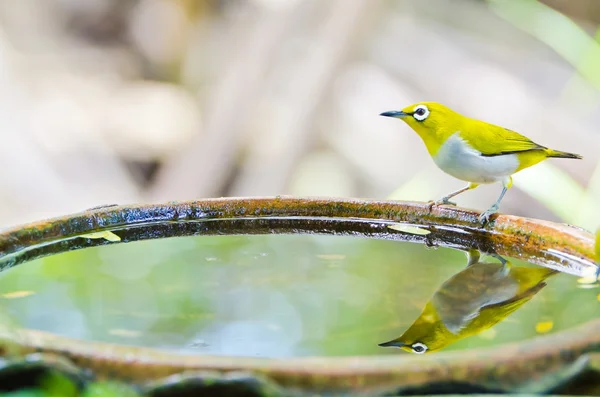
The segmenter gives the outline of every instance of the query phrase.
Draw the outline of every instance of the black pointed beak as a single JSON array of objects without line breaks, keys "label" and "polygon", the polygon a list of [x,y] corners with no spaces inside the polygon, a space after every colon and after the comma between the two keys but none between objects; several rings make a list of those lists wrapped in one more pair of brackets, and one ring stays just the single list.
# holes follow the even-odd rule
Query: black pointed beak
[{"label": "black pointed beak", "polygon": [[390,341],[378,344],[378,346],[383,347],[397,347],[399,348],[406,345],[406,344],[401,342],[401,341],[395,339]]},{"label": "black pointed beak", "polygon": [[381,116],[397,118],[401,118],[410,115],[402,111],[387,111],[380,114]]}]

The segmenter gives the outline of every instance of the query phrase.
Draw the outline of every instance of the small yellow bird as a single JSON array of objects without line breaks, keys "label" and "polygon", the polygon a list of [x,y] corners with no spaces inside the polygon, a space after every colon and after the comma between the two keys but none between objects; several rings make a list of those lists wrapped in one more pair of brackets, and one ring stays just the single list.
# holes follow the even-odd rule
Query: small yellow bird
[{"label": "small yellow bird", "polygon": [[437,351],[459,340],[479,333],[497,324],[531,299],[546,286],[545,279],[559,272],[549,268],[512,266],[509,262],[498,256],[501,262],[479,262],[479,253],[472,249],[468,266],[442,284],[425,306],[421,314],[400,337],[378,345],[384,347],[397,347],[409,352],[420,354]]},{"label": "small yellow bird", "polygon": [[399,111],[389,111],[379,114],[387,117],[400,118],[405,122],[420,136],[433,160],[442,171],[458,179],[470,182],[467,186],[451,193],[432,203],[432,205],[447,204],[455,205],[449,199],[482,184],[502,182],[503,190],[494,205],[480,215],[479,220],[485,224],[489,221],[490,216],[498,211],[500,203],[508,189],[512,186],[512,175],[551,157],[581,159],[580,155],[549,149],[514,131],[498,126],[464,116],[439,103],[431,102],[421,102],[409,106]]}]

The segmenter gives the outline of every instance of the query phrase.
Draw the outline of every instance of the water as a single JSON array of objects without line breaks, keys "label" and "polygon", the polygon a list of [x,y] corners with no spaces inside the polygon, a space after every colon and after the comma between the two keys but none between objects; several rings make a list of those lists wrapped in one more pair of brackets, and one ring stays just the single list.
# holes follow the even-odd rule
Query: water
[{"label": "water", "polygon": [[[448,279],[465,268],[467,258],[463,252],[447,248],[431,249],[422,244],[347,236],[291,235],[268,235],[244,236],[198,236],[162,239],[84,249],[38,259],[0,274],[0,309],[20,326],[52,332],[68,337],[164,348],[186,353],[271,357],[372,355],[377,354],[408,354],[396,349],[377,347],[378,343],[397,337],[412,324],[434,292]],[[467,349],[529,338],[540,332],[555,332],[600,316],[597,294],[600,290],[577,288],[577,277],[560,274],[547,280],[548,286],[494,328],[449,345],[445,350]],[[535,267],[518,260],[511,260],[514,265]],[[486,256],[485,261],[498,261]]]}]

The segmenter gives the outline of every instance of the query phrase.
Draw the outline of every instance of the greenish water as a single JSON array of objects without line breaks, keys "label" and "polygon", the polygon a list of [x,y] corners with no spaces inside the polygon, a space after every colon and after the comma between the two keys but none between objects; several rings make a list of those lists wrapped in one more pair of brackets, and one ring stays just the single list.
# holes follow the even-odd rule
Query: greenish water
[{"label": "greenish water", "polygon": [[[59,254],[27,263],[0,274],[0,308],[19,325],[75,338],[166,348],[186,353],[278,357],[325,355],[409,354],[396,349],[380,348],[377,344],[399,336],[418,316],[431,295],[449,278],[466,267],[466,255],[462,252],[445,248],[431,249],[419,244],[354,237],[298,235],[257,235],[252,236],[184,237],[105,246]],[[536,335],[536,323],[553,321],[553,333],[599,316],[598,289],[577,289],[577,277],[560,274],[547,280],[548,285],[529,302],[491,330],[450,345],[446,350],[464,349],[526,339]],[[519,261],[511,261],[517,265],[526,265]]]}]

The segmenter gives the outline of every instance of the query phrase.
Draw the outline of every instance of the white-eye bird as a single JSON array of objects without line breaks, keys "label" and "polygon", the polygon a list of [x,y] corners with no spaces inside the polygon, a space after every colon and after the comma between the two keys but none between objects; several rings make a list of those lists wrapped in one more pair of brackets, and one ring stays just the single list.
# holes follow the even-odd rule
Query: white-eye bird
[{"label": "white-eye bird", "polygon": [[397,347],[408,352],[421,354],[440,350],[457,341],[480,333],[498,324],[529,301],[546,286],[546,279],[559,273],[557,270],[547,268],[514,266],[498,255],[494,255],[501,262],[481,262],[479,252],[471,249],[467,267],[443,283],[426,304],[420,315],[401,336],[378,345],[384,347]]},{"label": "white-eye bird", "polygon": [[467,186],[451,193],[432,203],[432,205],[447,204],[455,205],[450,199],[464,192],[475,188],[481,184],[502,183],[503,188],[497,201],[487,210],[480,215],[479,220],[485,224],[489,221],[490,216],[498,211],[500,203],[508,189],[512,186],[512,174],[534,165],[548,158],[561,158],[582,159],[580,155],[549,149],[514,131],[478,120],[464,116],[439,103],[431,102],[421,102],[409,106],[399,111],[389,111],[379,114],[387,117],[400,118],[405,122],[420,136],[436,165],[444,172],[458,179],[469,182]]}]

